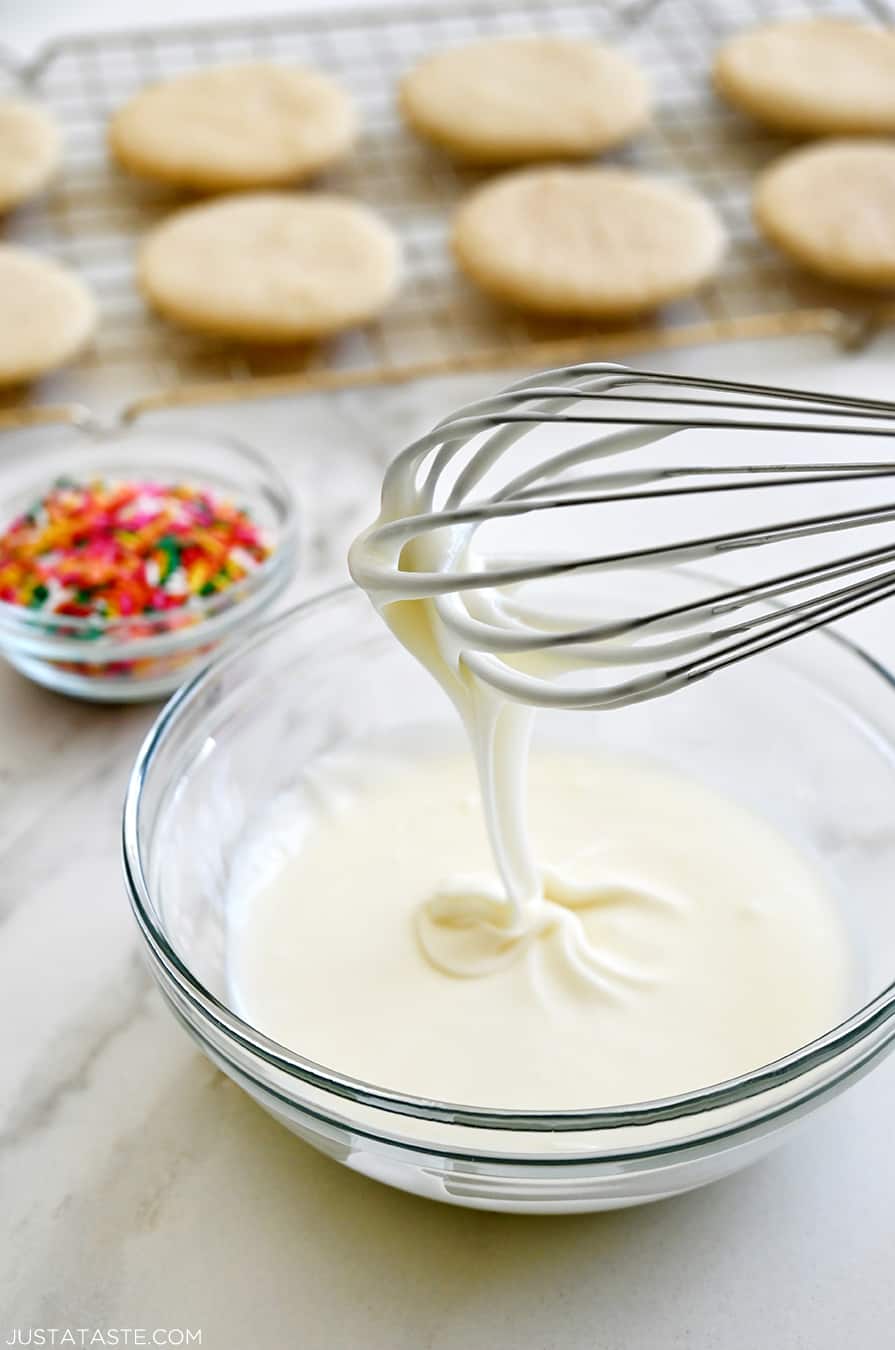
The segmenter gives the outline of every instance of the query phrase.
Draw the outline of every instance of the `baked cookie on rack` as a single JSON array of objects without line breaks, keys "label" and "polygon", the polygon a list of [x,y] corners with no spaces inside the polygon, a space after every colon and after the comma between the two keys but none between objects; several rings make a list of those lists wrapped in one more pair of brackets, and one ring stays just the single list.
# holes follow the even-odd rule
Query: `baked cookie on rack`
[{"label": "baked cookie on rack", "polygon": [[55,262],[24,248],[0,244],[0,385],[11,385],[35,378],[67,363],[86,345],[95,328],[96,310],[90,291],[74,273]]},{"label": "baked cookie on rack", "polygon": [[895,288],[895,143],[857,139],[826,141],[791,151],[774,162],[759,178],[754,193],[754,214],[762,232],[801,266],[819,275],[849,284],[875,289]]},{"label": "baked cookie on rack", "polygon": [[149,233],[138,251],[137,283],[148,302],[165,317],[186,329],[247,342],[275,343],[308,340],[364,323],[385,308],[396,292],[399,274],[399,248],[393,232],[375,213],[351,199],[319,193],[258,193],[221,198],[177,211]]},{"label": "baked cookie on rack", "polygon": [[406,121],[413,130],[460,161],[484,164],[518,163],[546,159],[588,156],[620,143],[642,130],[650,118],[648,82],[637,66],[618,51],[592,40],[555,36],[489,39],[429,56],[406,74],[399,85],[399,106]]},{"label": "baked cookie on rack", "polygon": [[773,129],[795,134],[885,134],[895,132],[895,32],[848,19],[828,17],[791,20],[769,24],[737,34],[719,48],[713,65],[716,88],[730,103]]},{"label": "baked cookie on rack", "polygon": [[302,180],[346,155],[354,145],[358,120],[348,95],[326,75],[307,69],[281,67],[268,62],[200,69],[142,90],[113,116],[107,133],[111,153],[121,166],[134,174],[188,189],[222,191],[279,186]]},{"label": "baked cookie on rack", "polygon": [[494,178],[468,196],[455,215],[452,243],[460,267],[479,287],[497,299],[531,311],[567,317],[621,318],[646,311],[697,289],[717,271],[725,248],[725,232],[712,207],[689,189],[622,168],[550,167],[518,171]]},{"label": "baked cookie on rack", "polygon": [[60,156],[60,140],[55,124],[49,115],[37,105],[17,98],[0,98],[0,212],[4,212],[35,196],[45,188],[58,167]]}]

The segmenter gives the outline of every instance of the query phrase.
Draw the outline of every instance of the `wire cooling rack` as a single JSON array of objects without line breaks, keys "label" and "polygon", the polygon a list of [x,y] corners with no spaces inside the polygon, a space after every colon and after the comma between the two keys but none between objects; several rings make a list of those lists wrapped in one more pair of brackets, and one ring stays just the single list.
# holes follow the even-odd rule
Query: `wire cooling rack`
[{"label": "wire cooling rack", "polygon": [[[729,32],[770,19],[808,13],[837,13],[890,22],[889,0],[723,0],[510,0],[503,4],[462,1],[451,5],[342,11],[325,7],[306,15],[69,38],[50,44],[26,67],[7,73],[47,105],[65,132],[65,168],[45,199],[15,214],[5,233],[77,268],[97,293],[102,317],[95,343],[80,368],[117,366],[135,401],[165,404],[248,394],[259,378],[263,387],[340,384],[400,378],[423,371],[448,370],[737,336],[784,334],[827,328],[840,315],[866,315],[867,300],[803,276],[758,237],[750,219],[750,186],[756,172],[787,145],[717,101],[708,82],[712,52]],[[688,183],[711,200],[727,225],[733,243],[720,278],[696,298],[668,307],[649,329],[610,329],[529,318],[491,304],[458,275],[446,248],[450,215],[459,198],[484,175],[455,168],[440,154],[415,140],[400,124],[393,99],[397,77],[424,54],[483,35],[555,32],[605,37],[628,51],[648,72],[656,94],[653,130],[610,159]],[[353,94],[362,115],[363,137],[352,160],[325,177],[324,187],[353,195],[383,213],[403,240],[406,279],[401,296],[381,321],[341,339],[310,348],[253,349],[182,333],[149,314],[133,286],[133,257],[137,238],[180,202],[170,191],[127,178],[108,164],[104,132],[110,115],[142,85],[198,67],[249,59],[306,63],[330,72]]]}]

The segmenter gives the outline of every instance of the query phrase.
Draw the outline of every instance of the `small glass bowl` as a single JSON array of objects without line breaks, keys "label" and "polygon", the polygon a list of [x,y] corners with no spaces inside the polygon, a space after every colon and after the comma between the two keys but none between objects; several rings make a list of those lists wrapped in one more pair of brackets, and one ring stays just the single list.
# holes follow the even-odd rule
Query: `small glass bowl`
[{"label": "small glass bowl", "polygon": [[164,698],[212,658],[225,639],[246,629],[283,591],[295,569],[297,540],[296,511],[291,492],[276,470],[258,453],[238,441],[215,432],[166,424],[164,428],[128,427],[105,430],[65,427],[14,459],[10,456],[1,464],[0,531],[64,477],[81,483],[95,478],[193,483],[246,508],[269,542],[271,556],[244,579],[207,598],[195,597],[187,608],[169,610],[149,620],[144,616],[107,621],[50,614],[0,600],[0,655],[31,680],[62,693],[92,701],[127,702]]},{"label": "small glass bowl", "polygon": [[[895,910],[891,898],[895,861],[895,684],[890,674],[837,634],[817,632],[666,698],[602,714],[541,711],[535,742],[638,755],[699,779],[767,818],[815,860],[837,896],[854,957],[854,985],[842,1021],[812,1043],[738,1078],[663,1100],[558,1111],[497,1109],[421,1098],[347,1076],[267,1037],[235,1012],[227,977],[227,917],[246,879],[246,867],[302,782],[326,756],[372,744],[445,744],[460,722],[437,682],[405,652],[358,590],[346,587],[293,609],[255,631],[250,642],[222,656],[169,703],[141,748],[127,793],[122,834],[126,883],[152,971],[173,1013],[212,1061],[293,1132],[354,1170],[417,1194],[476,1208],[533,1213],[593,1211],[657,1200],[705,1184],[745,1166],[786,1138],[796,1124],[854,1081],[895,1044]],[[666,599],[693,594],[674,581]]]}]

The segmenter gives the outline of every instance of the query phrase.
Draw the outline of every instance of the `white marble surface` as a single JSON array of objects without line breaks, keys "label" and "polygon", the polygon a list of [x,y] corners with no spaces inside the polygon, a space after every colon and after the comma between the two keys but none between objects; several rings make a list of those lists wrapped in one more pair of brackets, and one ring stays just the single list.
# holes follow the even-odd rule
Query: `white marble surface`
[{"label": "white marble surface", "polygon": [[[20,57],[33,55],[48,39],[87,33],[120,31],[140,27],[245,17],[248,8],[243,0],[191,0],[187,10],[178,0],[110,0],[76,0],[29,0],[29,4],[8,4],[3,7],[2,47]],[[266,0],[256,9],[262,16],[293,15],[304,8],[315,8],[310,0]],[[327,9],[356,7],[357,0],[326,0]],[[402,0],[366,0],[382,10]],[[438,5],[441,0],[417,0],[418,5]]]},{"label": "white marble surface", "polygon": [[[18,1328],[194,1328],[212,1350],[293,1346],[308,1350],[466,1350],[472,1347],[710,1349],[882,1347],[892,1344],[893,1181],[891,1139],[895,1108],[895,1064],[886,1064],[851,1090],[791,1144],[755,1169],[702,1192],[649,1208],[591,1217],[526,1219],[455,1210],[394,1193],[341,1168],[287,1134],[205,1061],[164,1009],[141,966],[118,867],[119,812],[129,765],[154,710],[91,708],[44,693],[0,666],[0,1054],[2,1061],[0,1344]],[[344,546],[373,511],[381,465],[410,436],[461,400],[504,381],[498,376],[337,394],[190,415],[248,436],[274,456],[302,496],[308,532],[303,595],[344,571]],[[675,365],[876,393],[890,392],[894,341],[844,361],[821,340],[774,348],[723,349],[674,357]],[[885,635],[892,609],[864,616],[854,629],[882,656],[895,656],[895,643]],[[23,452],[5,441],[1,453]]]}]

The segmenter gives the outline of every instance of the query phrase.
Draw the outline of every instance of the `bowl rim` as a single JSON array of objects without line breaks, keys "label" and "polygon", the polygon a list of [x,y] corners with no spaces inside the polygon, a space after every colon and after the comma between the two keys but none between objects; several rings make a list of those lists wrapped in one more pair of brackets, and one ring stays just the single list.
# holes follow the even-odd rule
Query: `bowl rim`
[{"label": "bowl rim", "polygon": [[[105,664],[126,654],[127,658],[158,655],[158,648],[177,650],[184,638],[183,646],[193,646],[200,636],[203,643],[231,621],[230,611],[251,600],[254,611],[272,583],[279,590],[282,575],[292,573],[299,543],[300,513],[296,495],[273,462],[252,444],[214,426],[174,421],[155,428],[145,424],[65,426],[54,440],[33,452],[34,460],[58,450],[66,434],[73,433],[92,442],[73,467],[82,478],[94,471],[94,460],[105,458],[114,462],[119,445],[145,435],[162,439],[186,437],[185,451],[190,441],[222,445],[257,473],[264,490],[269,493],[280,516],[269,556],[241,582],[239,597],[230,595],[228,589],[207,597],[193,597],[190,606],[153,616],[159,631],[136,638],[127,636],[127,629],[141,621],[140,616],[120,616],[112,620],[73,616],[56,616],[65,633],[50,632],[54,616],[0,599],[0,648],[26,639],[50,660],[80,659]],[[37,471],[14,495],[15,499],[38,495],[49,490],[47,476]],[[215,491],[214,468],[206,474],[195,470],[189,477]],[[1,531],[11,522],[5,510],[10,497],[0,495]],[[189,613],[190,624],[168,626],[165,618]],[[143,459],[136,453],[132,472],[138,474],[147,467],[151,452]],[[98,629],[101,634],[86,645],[82,633]]]},{"label": "bowl rim", "polygon": [[[138,837],[143,793],[157,750],[209,681],[275,633],[350,595],[363,596],[362,590],[350,582],[311,596],[255,627],[245,640],[228,648],[179,689],[165,705],[142,742],[129,777],[123,809],[121,839],[124,877],[132,911],[152,957],[172,981],[180,995],[227,1039],[275,1069],[314,1087],[355,1103],[400,1115],[448,1125],[533,1133],[585,1132],[647,1126],[705,1114],[749,1101],[831,1063],[895,1017],[895,981],[834,1027],[796,1050],[754,1070],[690,1092],[605,1108],[578,1108],[559,1111],[478,1107],[399,1092],[338,1072],[280,1044],[242,1019],[208,990],[181,959],[153,917],[153,906]],[[721,1124],[682,1146],[739,1132],[825,1092],[851,1073],[851,1069],[814,1083],[797,1102],[775,1103],[747,1119]],[[895,673],[841,632],[826,628],[815,631],[817,638],[834,643],[865,666],[895,694]],[[632,1149],[632,1154],[666,1152],[675,1146],[670,1142]],[[854,1072],[877,1057],[891,1037],[857,1061]],[[571,1161],[569,1155],[553,1155],[552,1161]],[[442,1152],[434,1143],[426,1152]]]}]

